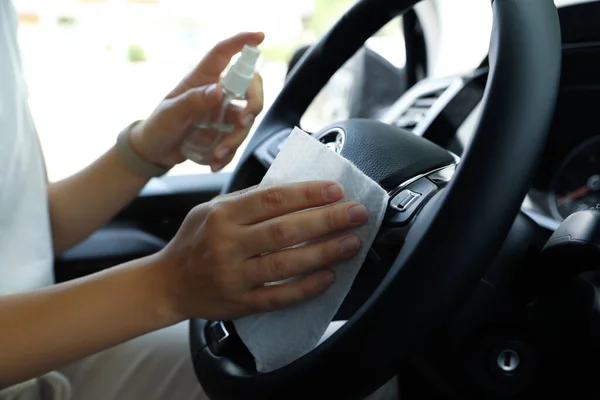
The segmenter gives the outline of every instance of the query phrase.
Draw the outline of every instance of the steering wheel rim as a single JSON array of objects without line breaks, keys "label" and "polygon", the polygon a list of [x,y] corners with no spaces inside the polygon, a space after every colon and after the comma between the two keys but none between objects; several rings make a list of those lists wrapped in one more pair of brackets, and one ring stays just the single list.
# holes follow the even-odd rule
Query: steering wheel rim
[{"label": "steering wheel rim", "polygon": [[[414,223],[398,256],[380,285],[345,325],[316,349],[287,366],[268,373],[257,373],[246,368],[230,357],[216,354],[206,335],[206,321],[191,320],[190,342],[196,375],[207,394],[215,400],[236,399],[289,399],[332,396],[346,399],[361,398],[369,394],[393,375],[399,363],[405,361],[412,348],[423,341],[452,311],[457,309],[493,259],[519,210],[544,147],[558,92],[561,60],[561,38],[557,10],[552,0],[493,0],[492,4],[494,21],[490,49],[490,71],[479,118],[472,141],[449,185],[430,200]],[[342,64],[373,34],[395,16],[415,5],[419,0],[361,0],[300,61],[251,140],[224,192],[230,192],[252,185],[261,178],[249,172],[248,163],[255,162],[254,151],[268,138],[297,124],[315,96]],[[468,242],[470,251],[462,251],[463,244]]]}]

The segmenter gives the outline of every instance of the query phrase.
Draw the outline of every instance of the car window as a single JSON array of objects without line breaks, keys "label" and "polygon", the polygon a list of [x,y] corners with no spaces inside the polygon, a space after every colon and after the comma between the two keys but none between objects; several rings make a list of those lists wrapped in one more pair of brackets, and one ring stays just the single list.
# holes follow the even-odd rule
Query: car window
[{"label": "car window", "polygon": [[[208,3],[196,0],[13,0],[19,14],[19,37],[25,75],[30,91],[30,104],[45,155],[50,181],[61,179],[84,167],[113,144],[119,131],[133,120],[145,118],[168,92],[199,60],[217,41],[242,30],[263,30],[266,34],[259,71],[263,77],[265,93],[265,110],[269,107],[284,83],[288,62],[298,48],[315,42],[357,0],[255,0],[251,1],[229,0]],[[426,0],[438,4],[440,19],[433,22],[442,27],[444,42],[436,48],[433,75],[447,75],[474,65],[487,52],[489,7],[478,0],[456,0],[451,2],[454,8],[441,6],[445,1]],[[344,98],[355,81],[350,62],[334,76],[308,109],[301,122],[303,129],[316,130],[333,121],[344,118],[348,112]],[[377,53],[395,67],[403,67],[405,59],[401,21],[397,17],[366,43],[366,47]],[[170,170],[169,175],[208,173],[210,168],[186,162]],[[460,11],[470,9],[469,23],[465,23]],[[225,170],[232,171],[244,147]],[[261,115],[256,122],[255,127],[260,123]]]},{"label": "car window", "polygon": [[[284,83],[288,60],[298,46],[314,42],[353,4],[355,0],[255,0],[251,1],[227,0],[212,2],[183,0],[13,0],[19,15],[19,37],[25,76],[28,83],[31,107],[47,162],[49,178],[53,181],[63,178],[84,167],[113,144],[119,131],[132,121],[146,117],[161,100],[216,42],[240,31],[260,30],[266,33],[259,70],[264,80],[266,110]],[[209,168],[186,162],[172,169],[171,174],[188,174],[209,173]],[[236,159],[226,170],[234,169]]]},{"label": "car window", "polygon": [[[350,109],[351,105],[351,91],[357,84],[360,73],[364,70],[360,64],[362,59],[360,50],[352,57],[333,75],[325,86],[314,99],[304,114],[300,122],[301,127],[310,132],[315,132],[332,123],[351,117]],[[401,17],[395,17],[378,32],[366,41],[365,48],[382,57],[391,67],[400,69],[404,67],[406,59],[402,21]],[[377,79],[377,76],[365,76],[365,79]],[[360,98],[361,102],[369,102],[370,98]]]},{"label": "car window", "polygon": [[455,0],[451,1],[439,0],[432,0],[436,7],[436,14],[427,27],[431,31],[430,49],[430,77],[444,77],[467,72],[478,66],[485,58],[488,53],[492,28],[492,8],[489,2],[477,0]]}]

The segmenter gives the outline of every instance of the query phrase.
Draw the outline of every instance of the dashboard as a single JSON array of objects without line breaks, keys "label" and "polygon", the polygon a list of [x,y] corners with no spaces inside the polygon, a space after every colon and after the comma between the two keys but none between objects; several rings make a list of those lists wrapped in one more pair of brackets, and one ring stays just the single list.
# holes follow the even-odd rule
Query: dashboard
[{"label": "dashboard", "polygon": [[[600,132],[598,118],[600,111],[600,41],[588,41],[564,45],[561,87],[549,136],[538,170],[534,178],[529,192],[523,203],[522,209],[539,223],[552,230],[573,212],[600,206]],[[468,146],[480,108],[479,102],[457,129],[457,134],[446,143],[448,148],[460,155]],[[482,92],[475,93],[471,88],[471,97],[478,99]],[[475,86],[483,90],[480,82]],[[481,77],[487,76],[486,72],[482,72]]]},{"label": "dashboard", "polygon": [[589,68],[600,71],[600,43],[590,43],[583,47],[565,50],[565,59],[573,65],[564,72],[571,75],[564,79],[556,109],[552,127],[540,167],[533,182],[529,195],[533,209],[558,221],[562,221],[572,213],[582,210],[600,206],[600,129],[598,129],[598,117],[600,110],[600,79],[597,72],[589,75],[583,70]]},{"label": "dashboard", "polygon": [[[543,156],[529,192],[522,205],[522,210],[542,226],[552,229],[572,213],[589,208],[600,208],[600,23],[600,2],[590,2],[566,7],[559,9],[563,40],[563,60],[560,92],[551,129]],[[477,69],[468,74],[440,79],[421,81],[398,100],[383,116],[383,122],[394,124],[424,136],[460,156],[468,146],[477,120],[487,77],[487,59]]]}]

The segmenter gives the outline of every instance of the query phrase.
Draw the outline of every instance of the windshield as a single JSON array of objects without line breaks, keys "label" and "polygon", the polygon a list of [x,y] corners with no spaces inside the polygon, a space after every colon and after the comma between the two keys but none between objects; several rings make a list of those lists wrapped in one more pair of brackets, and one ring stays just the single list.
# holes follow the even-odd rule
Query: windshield
[{"label": "windshield", "polygon": [[[316,42],[356,0],[223,0],[212,2],[193,0],[13,0],[19,14],[19,37],[25,73],[30,95],[30,104],[45,155],[50,181],[58,180],[78,171],[112,145],[119,131],[133,121],[147,117],[162,98],[199,60],[208,49],[223,38],[243,30],[260,30],[266,33],[259,70],[263,77],[266,110],[284,85],[289,60],[297,48]],[[466,71],[477,66],[487,53],[491,28],[491,9],[488,2],[479,0],[425,0],[418,5],[427,16],[435,8],[439,17],[424,27],[430,35],[431,76],[445,76]],[[303,119],[318,127],[333,119],[344,117],[343,98],[354,81],[352,74],[341,71],[310,108]],[[402,68],[405,60],[401,19],[397,17],[366,44],[397,68]],[[210,173],[209,168],[186,162],[170,171],[169,175]],[[569,4],[582,1],[556,0],[556,4]],[[240,154],[225,170],[232,171]],[[64,156],[64,148],[78,149]]]}]

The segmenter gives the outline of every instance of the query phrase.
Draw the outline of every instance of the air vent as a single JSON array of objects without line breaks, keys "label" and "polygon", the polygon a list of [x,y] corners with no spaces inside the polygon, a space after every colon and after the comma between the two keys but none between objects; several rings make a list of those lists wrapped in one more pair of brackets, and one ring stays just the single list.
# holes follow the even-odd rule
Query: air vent
[{"label": "air vent", "polygon": [[394,124],[399,127],[410,130],[414,129],[425,117],[428,111],[446,89],[445,87],[431,92],[425,93],[416,98],[414,102],[397,118]]}]

